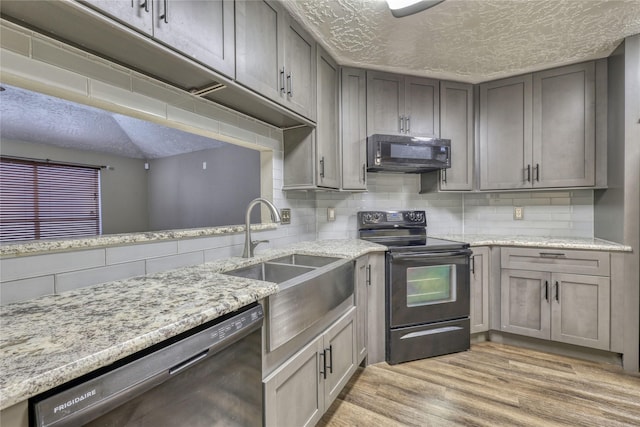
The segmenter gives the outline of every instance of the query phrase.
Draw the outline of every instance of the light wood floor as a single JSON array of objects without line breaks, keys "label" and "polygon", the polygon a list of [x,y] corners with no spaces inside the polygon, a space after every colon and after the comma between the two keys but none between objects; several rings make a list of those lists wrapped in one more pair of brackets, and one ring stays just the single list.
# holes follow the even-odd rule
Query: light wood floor
[{"label": "light wood floor", "polygon": [[391,366],[382,363],[359,369],[317,426],[364,426],[378,427],[411,425],[418,426],[604,426],[640,426],[640,377],[626,374],[617,366],[596,363],[488,342],[473,345],[470,351]]}]

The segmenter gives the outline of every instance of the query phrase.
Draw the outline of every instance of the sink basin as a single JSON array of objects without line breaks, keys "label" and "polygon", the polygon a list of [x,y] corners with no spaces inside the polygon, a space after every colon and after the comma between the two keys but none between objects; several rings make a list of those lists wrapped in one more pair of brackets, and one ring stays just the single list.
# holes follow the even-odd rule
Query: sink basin
[{"label": "sink basin", "polygon": [[325,256],[308,255],[296,254],[290,255],[271,260],[270,262],[314,267],[322,267],[329,264],[339,260],[342,258],[340,258]]},{"label": "sink basin", "polygon": [[267,298],[266,304],[267,308],[266,313],[267,349],[272,351],[281,346],[319,321],[329,312],[349,299],[353,299],[354,287],[354,260],[332,257],[295,254],[225,272],[223,274],[277,283],[280,290]]},{"label": "sink basin", "polygon": [[278,285],[315,269],[312,267],[302,266],[290,264],[283,264],[268,262],[261,263],[223,273],[228,275],[278,283]]}]

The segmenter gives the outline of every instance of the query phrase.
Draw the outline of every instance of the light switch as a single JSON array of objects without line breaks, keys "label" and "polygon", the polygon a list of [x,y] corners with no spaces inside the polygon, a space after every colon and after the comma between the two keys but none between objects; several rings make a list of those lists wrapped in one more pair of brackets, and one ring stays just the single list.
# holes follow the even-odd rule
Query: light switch
[{"label": "light switch", "polygon": [[291,222],[291,209],[289,208],[281,208],[280,211],[281,220],[281,224],[290,224]]}]

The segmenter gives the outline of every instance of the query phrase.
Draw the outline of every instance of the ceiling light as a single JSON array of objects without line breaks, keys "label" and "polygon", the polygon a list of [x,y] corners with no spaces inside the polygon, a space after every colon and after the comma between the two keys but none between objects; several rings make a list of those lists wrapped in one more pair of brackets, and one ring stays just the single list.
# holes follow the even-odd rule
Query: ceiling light
[{"label": "ceiling light", "polygon": [[410,15],[425,10],[434,6],[444,1],[445,0],[386,0],[389,8],[394,17],[398,18]]}]

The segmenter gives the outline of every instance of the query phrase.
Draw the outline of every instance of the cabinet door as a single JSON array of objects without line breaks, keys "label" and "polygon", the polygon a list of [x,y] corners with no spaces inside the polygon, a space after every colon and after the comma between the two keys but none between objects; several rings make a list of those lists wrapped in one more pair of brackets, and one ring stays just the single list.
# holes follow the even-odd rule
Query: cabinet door
[{"label": "cabinet door", "polygon": [[357,355],[357,363],[360,364],[367,354],[368,297],[368,292],[370,268],[367,255],[356,259],[355,274],[355,286],[356,320]]},{"label": "cabinet door", "polygon": [[311,119],[315,119],[315,106],[316,102],[315,95],[316,69],[316,44],[313,38],[295,21],[287,15],[287,23],[284,27],[285,32],[284,37],[285,46],[284,51],[285,91],[286,105],[300,114]]},{"label": "cabinet door", "polygon": [[321,187],[334,188],[339,188],[340,183],[339,150],[338,105],[339,76],[337,63],[322,49],[318,47],[317,66],[317,99],[318,105],[316,134],[317,144],[317,185]]},{"label": "cabinet door", "polygon": [[406,76],[405,79],[405,88],[404,125],[406,133],[417,136],[440,137],[440,123],[439,110],[440,106],[439,93],[439,81],[437,80]]},{"label": "cabinet door", "polygon": [[357,368],[356,331],[356,309],[354,306],[350,311],[328,329],[324,335],[324,347],[326,356],[326,364],[328,371],[327,377],[324,385],[325,389],[325,404],[327,409],[344,387]]},{"label": "cabinet door", "polygon": [[545,272],[513,270],[503,269],[501,277],[501,322],[503,331],[539,338],[550,339],[550,307],[549,300],[551,291],[550,274]]},{"label": "cabinet door", "polygon": [[156,0],[154,4],[154,37],[186,55],[227,75],[233,77],[235,57],[234,46],[234,0],[194,1]]},{"label": "cabinet door", "polygon": [[471,333],[484,332],[489,330],[489,248],[472,248],[473,253],[471,259],[470,302],[470,327]]},{"label": "cabinet door", "polygon": [[607,277],[557,273],[552,275],[553,288],[552,303],[552,328],[551,339],[557,341],[605,350],[609,350],[610,346],[610,279]]},{"label": "cabinet door", "polygon": [[366,88],[367,94],[367,135],[378,134],[398,134],[404,131],[404,125],[401,130],[400,124],[400,120],[404,113],[404,80],[402,76],[386,73],[367,71],[367,84]]},{"label": "cabinet door", "polygon": [[442,81],[440,85],[440,134],[442,138],[451,139],[451,168],[441,170],[440,185],[441,190],[473,190],[474,154],[474,141],[473,136],[474,132],[473,111],[473,85]]},{"label": "cabinet door", "polygon": [[153,0],[84,0],[82,2],[93,6],[102,12],[151,36],[153,29],[152,6]]},{"label": "cabinet door", "polygon": [[236,81],[278,102],[281,102],[281,94],[284,90],[284,75],[281,68],[284,61],[284,57],[281,26],[283,20],[281,14],[284,13],[277,4],[261,0],[236,2]]},{"label": "cabinet door", "polygon": [[323,336],[319,337],[313,341],[266,378],[263,383],[264,389],[264,404],[265,426],[269,427],[292,426],[314,426],[321,417],[325,409],[324,394],[322,387],[322,378],[320,371],[322,364],[320,355],[323,354]]},{"label": "cabinet door", "polygon": [[341,112],[340,116],[341,122],[342,166],[342,189],[349,190],[366,190],[366,85],[366,75],[364,70],[343,68],[341,72]]},{"label": "cabinet door", "polygon": [[480,189],[484,190],[495,189],[508,189],[527,188],[531,187],[532,172],[531,168],[532,144],[532,80],[531,75],[525,75],[480,85]]},{"label": "cabinet door", "polygon": [[595,182],[595,63],[589,62],[536,73],[533,76],[533,151],[534,187],[560,187],[593,186]]},{"label": "cabinet door", "polygon": [[368,304],[368,311],[367,364],[373,364],[385,361],[385,265],[385,257],[384,253],[372,253],[368,255],[370,268],[369,276],[370,280],[368,292],[369,299]]}]

